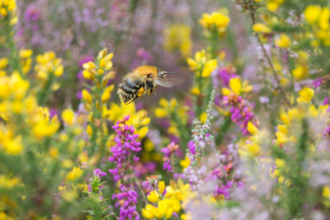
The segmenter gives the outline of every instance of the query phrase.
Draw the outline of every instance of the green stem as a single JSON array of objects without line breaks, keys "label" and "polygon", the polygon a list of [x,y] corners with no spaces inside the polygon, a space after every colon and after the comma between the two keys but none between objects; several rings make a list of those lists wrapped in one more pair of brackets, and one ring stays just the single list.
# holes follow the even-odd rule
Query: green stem
[{"label": "green stem", "polygon": [[37,98],[38,104],[41,106],[45,105],[45,103],[46,103],[48,99],[50,94],[51,94],[51,87],[53,83],[55,76],[54,78],[54,73],[52,72],[47,74],[49,75],[47,76],[49,76],[46,83],[44,87],[46,88],[42,89],[40,93],[38,93]]},{"label": "green stem", "polygon": [[14,71],[18,71],[23,78],[24,76],[22,72],[22,68],[20,62],[19,52],[18,50],[15,42],[14,39],[15,32],[12,25],[10,25],[10,22],[11,14],[8,14],[4,19],[4,29],[3,34],[5,35],[6,43],[7,44],[3,45],[4,47],[9,49],[10,50],[9,57],[9,67],[10,67],[9,71],[13,72]]}]

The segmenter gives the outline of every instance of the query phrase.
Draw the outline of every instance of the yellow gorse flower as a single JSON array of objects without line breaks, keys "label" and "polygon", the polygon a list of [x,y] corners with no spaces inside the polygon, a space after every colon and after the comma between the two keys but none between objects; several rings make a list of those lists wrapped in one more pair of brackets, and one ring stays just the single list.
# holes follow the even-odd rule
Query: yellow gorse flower
[{"label": "yellow gorse flower", "polygon": [[151,191],[149,195],[147,197],[150,202],[154,203],[158,202],[159,198],[159,193],[158,195],[157,191]]},{"label": "yellow gorse flower", "polygon": [[22,49],[19,51],[19,55],[21,59],[22,71],[25,76],[29,71],[30,71],[31,67],[32,60],[31,57],[33,53],[33,51],[32,50],[28,50]]},{"label": "yellow gorse flower", "polygon": [[169,101],[168,102],[165,98],[161,98],[159,102],[159,103],[162,108],[159,107],[155,109],[155,114],[158,118],[162,118],[167,117],[175,110],[175,108],[178,104],[176,100],[174,98]]},{"label": "yellow gorse flower", "polygon": [[181,159],[180,164],[184,169],[188,167],[189,166],[191,161],[190,160],[188,156],[186,155],[184,160],[182,160]]},{"label": "yellow gorse flower", "polygon": [[254,24],[252,28],[253,30],[254,31],[258,33],[271,33],[272,31],[272,29],[267,26],[266,25],[261,23],[256,23],[258,24]]},{"label": "yellow gorse flower", "polygon": [[327,7],[323,7],[323,8],[319,5],[309,5],[305,8],[304,12],[305,18],[308,23],[313,26],[313,36],[317,37],[319,39],[315,39],[312,41],[312,45],[315,44],[314,46],[317,46],[319,41],[320,41],[326,46],[330,46],[330,26],[329,22],[330,16],[330,9]]},{"label": "yellow gorse flower", "polygon": [[162,195],[165,190],[165,185],[163,181],[159,181],[159,191],[151,191],[148,197],[148,200],[153,203],[157,203],[156,206],[150,204],[146,204],[145,209],[142,209],[142,214],[144,218],[150,219],[154,218],[161,219],[167,219],[171,218],[174,212],[176,213],[180,212],[181,208],[181,202],[188,202],[192,198],[194,194],[192,194],[190,188],[189,184],[184,185],[180,179],[177,184],[173,183],[169,186],[166,187],[166,193],[164,198]]},{"label": "yellow gorse flower", "polygon": [[190,27],[184,24],[175,24],[170,27],[165,29],[164,34],[164,43],[163,45],[164,49],[170,52],[175,51],[179,51],[183,57],[187,57],[191,55],[192,43],[190,35],[191,31]]},{"label": "yellow gorse flower", "polygon": [[291,42],[290,38],[286,35],[285,34],[281,34],[280,36],[275,42],[276,45],[281,48],[287,48],[291,46]]},{"label": "yellow gorse flower", "polygon": [[17,11],[17,7],[16,0],[1,0],[0,3],[0,21],[2,21],[6,19],[7,18],[11,18],[9,19],[9,23],[10,25],[14,25],[18,22],[18,18],[16,15]]},{"label": "yellow gorse flower", "polygon": [[299,93],[299,98],[297,100],[298,103],[304,102],[305,103],[309,103],[312,99],[314,94],[314,90],[307,87],[304,87]]},{"label": "yellow gorse flower", "polygon": [[199,21],[200,24],[205,28],[210,30],[214,28],[217,29],[218,32],[221,33],[225,31],[230,22],[230,18],[227,16],[219,12],[214,12],[210,14],[204,13],[202,17]]},{"label": "yellow gorse flower", "polygon": [[229,88],[223,88],[222,91],[223,95],[227,96],[233,93],[237,95],[241,95],[242,93],[246,93],[252,91],[253,87],[252,85],[249,85],[248,81],[244,81],[242,85],[241,80],[241,79],[237,77],[233,78],[231,78],[229,82]]},{"label": "yellow gorse flower", "polygon": [[66,177],[66,180],[72,181],[80,177],[83,172],[84,171],[80,170],[80,167],[76,168],[78,167],[74,167],[73,170],[68,173]]},{"label": "yellow gorse flower", "polygon": [[21,181],[19,178],[15,177],[9,177],[4,175],[0,175],[0,188],[4,189],[2,188],[8,189],[12,188],[18,185]]},{"label": "yellow gorse flower", "polygon": [[[56,58],[56,56],[54,52],[50,51],[36,57],[37,64],[35,67],[36,74],[36,78],[41,82],[42,90],[46,90],[50,89],[54,91],[58,90],[60,86],[60,84],[56,83],[49,85],[48,83],[53,81],[54,78],[59,77],[63,74],[64,69],[63,71],[62,59],[58,58]],[[23,68],[23,73],[27,72],[30,69],[27,65],[25,71]],[[27,53],[26,51],[25,54]]]},{"label": "yellow gorse flower", "polygon": [[216,59],[212,59],[208,60],[205,53],[205,50],[200,51],[196,52],[195,56],[195,60],[191,58],[189,58],[188,57],[187,62],[191,69],[197,73],[197,76],[201,76],[205,78],[209,77],[214,69],[216,68],[218,64]]},{"label": "yellow gorse flower", "polygon": [[148,131],[149,130],[147,125],[149,124],[151,118],[147,117],[147,113],[148,114],[146,110],[142,109],[138,111],[136,111],[135,104],[133,103],[129,104],[131,105],[126,105],[122,102],[120,106],[114,103],[112,103],[111,102],[110,109],[105,111],[109,111],[108,117],[107,118],[112,121],[115,122],[120,119],[125,115],[130,115],[130,117],[128,121],[127,120],[127,124],[132,125],[136,128],[136,133],[139,134],[139,138],[141,138],[145,137]]},{"label": "yellow gorse flower", "polygon": [[285,0],[268,0],[267,3],[267,9],[270,11],[276,11]]},{"label": "yellow gorse flower", "polygon": [[[0,124],[0,148],[3,148],[8,154],[15,155],[19,154],[24,150],[23,143],[24,143],[23,138],[20,134],[16,134],[18,125],[22,125],[22,123],[26,123],[27,131],[25,131],[31,135],[25,138],[34,138],[34,141],[39,141],[46,137],[50,137],[56,133],[60,126],[60,124],[56,115],[51,119],[47,108],[38,108],[36,98],[32,95],[27,94],[30,86],[28,81],[22,79],[18,72],[14,72],[11,76],[7,76],[1,77],[0,84],[0,111],[1,117],[7,121],[6,125]],[[25,118],[25,121],[16,121],[20,118]]]}]

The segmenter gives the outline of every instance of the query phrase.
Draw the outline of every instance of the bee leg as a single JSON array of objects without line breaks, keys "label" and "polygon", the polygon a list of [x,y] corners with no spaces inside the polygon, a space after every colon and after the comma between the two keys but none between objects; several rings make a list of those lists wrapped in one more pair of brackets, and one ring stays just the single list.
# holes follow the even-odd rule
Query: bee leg
[{"label": "bee leg", "polygon": [[158,85],[156,85],[153,91],[156,96],[156,92],[155,92],[158,87]]},{"label": "bee leg", "polygon": [[152,94],[152,93],[155,91],[151,89],[150,88],[149,92],[148,96],[149,94],[148,99],[148,104],[150,99],[150,98]]},{"label": "bee leg", "polygon": [[135,96],[132,100],[124,104],[128,105],[135,101],[139,96]]}]

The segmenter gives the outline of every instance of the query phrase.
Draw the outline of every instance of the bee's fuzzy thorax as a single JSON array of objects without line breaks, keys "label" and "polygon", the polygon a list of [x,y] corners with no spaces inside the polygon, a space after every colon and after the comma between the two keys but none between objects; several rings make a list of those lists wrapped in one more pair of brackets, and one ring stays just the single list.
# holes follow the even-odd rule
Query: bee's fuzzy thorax
[{"label": "bee's fuzzy thorax", "polygon": [[156,77],[157,77],[158,72],[157,67],[153,66],[143,65],[145,66],[140,66],[136,68],[132,71],[133,74],[137,76],[144,76],[150,74],[151,74]]}]

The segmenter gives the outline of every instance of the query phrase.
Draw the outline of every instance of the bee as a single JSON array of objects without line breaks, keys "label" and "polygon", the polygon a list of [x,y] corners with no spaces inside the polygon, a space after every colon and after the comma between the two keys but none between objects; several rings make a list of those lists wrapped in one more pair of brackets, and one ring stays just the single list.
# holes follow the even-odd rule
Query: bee
[{"label": "bee", "polygon": [[172,87],[180,84],[184,82],[186,78],[185,75],[173,72],[160,71],[157,67],[144,65],[145,66],[140,66],[135,69],[124,77],[119,86],[117,93],[122,101],[126,104],[129,104],[133,102],[138,98],[145,94],[149,94],[149,100],[153,91],[156,95],[155,91],[158,87],[158,85],[164,87]]}]

